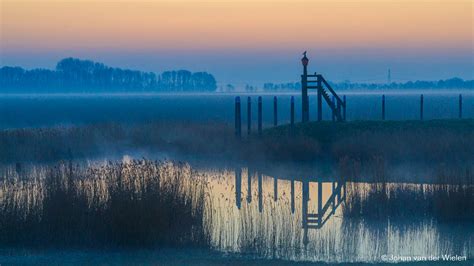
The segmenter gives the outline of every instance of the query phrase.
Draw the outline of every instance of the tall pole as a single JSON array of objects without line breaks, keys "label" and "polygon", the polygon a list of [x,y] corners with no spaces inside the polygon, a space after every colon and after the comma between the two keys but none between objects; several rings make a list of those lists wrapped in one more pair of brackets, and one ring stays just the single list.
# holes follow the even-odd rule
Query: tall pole
[{"label": "tall pole", "polygon": [[262,134],[262,98],[260,95],[258,98],[258,135],[261,136]]},{"label": "tall pole", "polygon": [[247,134],[250,135],[251,131],[251,99],[250,95],[247,99]]},{"label": "tall pole", "polygon": [[301,81],[302,87],[302,122],[307,122],[309,119],[309,106],[307,82],[308,77],[307,74],[307,67],[309,60],[306,56],[306,52],[303,53],[304,57],[301,59],[303,67],[302,83]]},{"label": "tall pole", "polygon": [[322,83],[321,76],[319,75],[317,75],[317,107],[318,121],[322,121]]}]

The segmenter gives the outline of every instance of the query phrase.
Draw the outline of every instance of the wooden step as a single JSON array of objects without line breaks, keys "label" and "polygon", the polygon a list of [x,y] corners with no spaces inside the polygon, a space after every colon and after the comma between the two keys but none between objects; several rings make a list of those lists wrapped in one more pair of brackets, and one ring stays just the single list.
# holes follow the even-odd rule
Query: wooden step
[{"label": "wooden step", "polygon": [[311,229],[319,229],[322,227],[319,225],[306,225],[306,228]]}]

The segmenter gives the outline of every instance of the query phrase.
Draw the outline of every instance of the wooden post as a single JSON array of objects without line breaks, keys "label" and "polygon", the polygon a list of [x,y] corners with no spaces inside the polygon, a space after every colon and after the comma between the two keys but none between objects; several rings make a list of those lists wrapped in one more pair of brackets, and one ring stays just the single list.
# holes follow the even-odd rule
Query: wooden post
[{"label": "wooden post", "polygon": [[273,107],[274,111],[273,109],[274,113],[273,111],[274,115],[274,126],[277,126],[278,122],[277,113],[277,98],[275,95],[274,98],[273,105],[274,109]]},{"label": "wooden post", "polygon": [[295,182],[293,178],[291,181],[291,193],[290,191],[291,197],[291,212],[294,213],[295,211]]},{"label": "wooden post", "polygon": [[235,99],[235,133],[236,137],[240,138],[241,136],[241,111],[240,98],[238,95]]},{"label": "wooden post", "polygon": [[309,61],[305,53],[304,56],[301,60],[303,65],[303,75],[301,76],[302,92],[302,121],[303,123],[308,121],[309,119],[309,104],[308,93],[307,82],[308,78],[307,73],[307,65]]},{"label": "wooden post", "polygon": [[343,120],[346,121],[346,95],[343,95]]},{"label": "wooden post", "polygon": [[239,167],[237,167],[235,173],[235,179],[236,185],[235,183],[236,191],[236,205],[239,210],[241,207],[241,185],[242,169]]},{"label": "wooden post", "polygon": [[248,168],[247,177],[247,202],[250,203],[251,203],[252,199],[252,187],[251,189],[252,176],[250,168]]},{"label": "wooden post", "polygon": [[319,75],[317,75],[317,109],[318,121],[322,121],[322,83],[321,76]]},{"label": "wooden post", "polygon": [[[302,121],[303,123],[307,122],[307,111],[308,113],[307,107],[308,101],[307,82],[307,74],[303,74],[305,75],[302,75]],[[306,69],[305,67],[305,71],[306,73]]]},{"label": "wooden post", "polygon": [[420,99],[420,120],[423,120],[423,112],[424,106],[423,108],[424,102],[423,94],[421,94]]},{"label": "wooden post", "polygon": [[294,96],[291,96],[290,111],[290,123],[292,127],[294,124],[294,113],[295,115],[294,110]]},{"label": "wooden post", "polygon": [[262,134],[262,98],[260,95],[258,98],[258,135],[261,136]]},{"label": "wooden post", "polygon": [[462,94],[459,94],[459,119],[462,119]]},{"label": "wooden post", "polygon": [[385,120],[385,95],[382,95],[382,120]]},{"label": "wooden post", "polygon": [[250,95],[247,99],[247,132],[249,136],[251,133],[251,98]]},{"label": "wooden post", "polygon": [[[335,111],[336,110],[332,109],[332,121],[335,121],[336,119]],[[333,95],[332,97],[332,103],[335,108],[335,99]]]}]

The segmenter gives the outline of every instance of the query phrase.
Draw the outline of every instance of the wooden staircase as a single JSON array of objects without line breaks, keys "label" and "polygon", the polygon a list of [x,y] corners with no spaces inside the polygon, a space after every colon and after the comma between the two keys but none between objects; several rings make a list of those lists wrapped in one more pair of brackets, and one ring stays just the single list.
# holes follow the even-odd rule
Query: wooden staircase
[{"label": "wooden staircase", "polygon": [[305,122],[309,121],[309,110],[308,89],[316,89],[318,92],[318,121],[322,121],[322,98],[327,103],[331,110],[333,115],[333,120],[341,121],[345,121],[345,113],[346,108],[345,97],[344,101],[340,98],[330,85],[321,74],[313,73],[315,74],[308,74],[307,67],[309,60],[306,56],[306,52],[304,51],[302,61],[303,65],[302,86],[302,121]]}]

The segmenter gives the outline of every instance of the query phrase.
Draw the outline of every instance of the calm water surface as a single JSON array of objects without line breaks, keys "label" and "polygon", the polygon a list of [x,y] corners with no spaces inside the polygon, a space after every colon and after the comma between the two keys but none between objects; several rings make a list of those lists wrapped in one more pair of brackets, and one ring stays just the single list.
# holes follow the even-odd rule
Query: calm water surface
[{"label": "calm water surface", "polygon": [[[474,209],[474,186],[470,184],[457,185],[414,183],[392,180],[388,183],[373,183],[355,182],[339,176],[315,174],[301,174],[298,167],[285,169],[285,174],[279,174],[277,170],[270,173],[249,167],[217,167],[213,166],[198,167],[197,171],[207,180],[206,209],[203,222],[207,225],[211,239],[212,250],[249,258],[281,259],[287,261],[362,262],[383,262],[384,255],[413,256],[441,256],[445,254],[474,258],[474,229],[472,213],[464,214]],[[233,124],[233,104],[235,95],[228,94],[200,95],[112,95],[0,96],[0,128],[38,127],[60,125],[75,125],[108,122],[114,122],[130,124],[154,121],[211,121]],[[349,120],[380,119],[381,94],[347,92],[347,115]],[[386,95],[386,118],[399,120],[419,118],[419,93],[406,94],[392,93]],[[458,93],[425,93],[425,119],[456,118],[458,114]],[[289,121],[289,106],[291,94],[279,94],[279,118],[281,122]],[[463,117],[474,118],[474,92],[463,92],[464,103]],[[272,95],[264,95],[264,119],[267,124],[272,123]],[[311,119],[315,119],[315,95],[310,99]],[[296,116],[300,117],[300,101],[296,95]],[[327,108],[323,110],[325,119],[330,119]],[[214,257],[205,252],[199,259]],[[255,108],[257,95],[250,95]],[[151,256],[149,262],[159,258]],[[441,204],[452,201],[457,204]],[[244,105],[248,95],[244,95]]]},{"label": "calm water surface", "polygon": [[[383,255],[414,256],[440,256],[444,254],[456,254],[472,258],[474,254],[473,243],[474,229],[471,216],[469,222],[453,219],[448,222],[440,221],[441,217],[435,216],[427,209],[420,205],[416,213],[410,213],[403,207],[409,204],[418,204],[417,198],[422,198],[426,201],[437,201],[439,185],[400,183],[355,183],[334,177],[317,178],[313,177],[278,178],[239,168],[240,169],[211,172],[206,173],[211,177],[209,202],[212,207],[206,221],[210,224],[213,246],[218,250],[254,254],[268,258],[278,258],[292,260],[336,262],[383,262]],[[402,195],[392,201],[390,206],[399,210],[384,211],[384,207],[365,210],[356,205],[378,206],[389,199],[391,193]],[[474,190],[472,185],[468,185],[468,191],[473,194]],[[405,216],[401,218],[393,215],[391,211]],[[473,208],[471,195],[469,206]],[[369,213],[371,210],[380,214]]]},{"label": "calm water surface", "polygon": [[[384,263],[384,256],[394,255],[399,257],[457,255],[472,259],[474,255],[474,211],[474,186],[470,184],[448,184],[398,181],[382,182],[355,182],[339,176],[320,174],[288,175],[288,171],[280,175],[269,174],[264,170],[246,167],[207,167],[188,165],[181,174],[185,176],[202,178],[207,183],[203,222],[211,240],[211,250],[195,254],[190,250],[190,257],[205,261],[219,254],[229,254],[234,258],[256,258],[270,260],[339,263],[356,262]],[[147,251],[136,251],[132,256],[141,262],[148,263],[170,259],[158,254],[151,254]],[[102,254],[88,253],[84,254],[77,251],[60,251],[71,252],[65,259],[77,256],[79,261],[91,257],[96,260],[101,256],[117,259],[117,254],[111,253]],[[42,258],[55,255],[41,253],[33,256]],[[28,256],[18,255],[18,261],[28,260]],[[125,156],[123,162],[131,162],[131,157]],[[89,165],[100,165],[106,162],[93,162]],[[12,165],[9,171],[15,171]],[[184,251],[178,249],[176,254]]]}]

